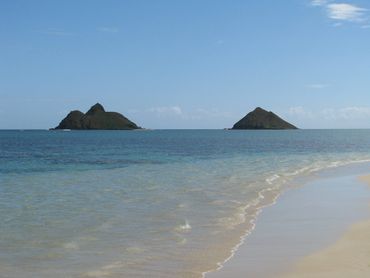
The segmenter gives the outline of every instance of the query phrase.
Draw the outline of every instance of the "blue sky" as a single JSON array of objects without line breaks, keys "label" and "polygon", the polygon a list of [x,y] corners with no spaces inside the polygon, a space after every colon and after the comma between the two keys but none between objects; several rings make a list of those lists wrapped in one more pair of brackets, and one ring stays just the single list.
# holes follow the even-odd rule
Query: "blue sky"
[{"label": "blue sky", "polygon": [[31,1],[1,0],[0,6],[0,128],[47,128],[55,126],[71,110],[78,109],[84,111],[97,102],[102,103],[107,110],[120,112],[141,126],[151,128],[227,128],[257,106],[272,110],[302,128],[370,128],[370,2],[366,0],[313,0],[259,0],[252,1],[188,0],[184,1],[98,0]]}]

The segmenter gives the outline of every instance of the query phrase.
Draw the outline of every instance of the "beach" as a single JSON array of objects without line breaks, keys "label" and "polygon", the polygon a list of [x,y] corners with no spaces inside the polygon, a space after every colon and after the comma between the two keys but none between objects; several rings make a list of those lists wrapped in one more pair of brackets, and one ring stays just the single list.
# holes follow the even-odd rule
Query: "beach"
[{"label": "beach", "polygon": [[272,277],[291,278],[296,277],[311,278],[358,277],[369,277],[370,265],[370,213],[369,209],[370,199],[370,176],[365,176],[368,165],[354,165],[322,172],[308,180],[297,180],[298,187],[289,189],[277,200],[276,204],[264,209],[256,221],[256,227],[251,234],[237,250],[232,258],[223,264],[218,271],[208,273],[205,278]]},{"label": "beach", "polygon": [[38,1],[0,0],[0,74],[0,278],[334,278],[370,278],[370,53],[370,0],[222,1],[112,1],[90,0]]},{"label": "beach", "polygon": [[[368,220],[352,225],[337,242],[330,246],[305,258],[297,263],[292,270],[293,271],[281,276],[284,278],[303,277],[302,278],[310,277],[315,278],[344,278],[348,277],[357,278],[370,277],[370,220]],[[370,187],[370,175],[360,177],[360,181],[367,183]]]}]

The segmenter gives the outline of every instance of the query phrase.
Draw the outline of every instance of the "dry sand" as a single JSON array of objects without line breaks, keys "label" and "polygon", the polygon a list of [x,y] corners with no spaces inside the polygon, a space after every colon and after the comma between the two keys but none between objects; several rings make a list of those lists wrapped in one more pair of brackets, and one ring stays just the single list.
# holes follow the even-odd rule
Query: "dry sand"
[{"label": "dry sand", "polygon": [[[314,254],[306,257],[300,261],[293,267],[292,271],[282,276],[285,278],[365,278],[370,277],[370,220],[368,221],[353,225],[344,235],[341,239],[331,246]],[[361,177],[361,180],[366,182],[370,185],[370,176]]]}]

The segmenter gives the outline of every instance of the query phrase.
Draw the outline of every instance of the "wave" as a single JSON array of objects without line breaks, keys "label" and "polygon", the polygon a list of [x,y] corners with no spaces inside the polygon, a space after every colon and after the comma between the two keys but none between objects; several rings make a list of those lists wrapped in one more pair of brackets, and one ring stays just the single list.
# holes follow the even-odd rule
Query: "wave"
[{"label": "wave", "polygon": [[79,245],[75,242],[73,241],[71,242],[66,243],[62,246],[66,249],[73,250],[77,250],[79,249]]},{"label": "wave", "polygon": [[181,225],[176,226],[174,230],[177,232],[189,232],[192,228],[188,221],[186,220],[185,219],[185,223]]},{"label": "wave", "polygon": [[[307,176],[313,173],[332,168],[336,168],[353,164],[370,163],[370,159],[352,159],[345,161],[333,161],[328,163],[323,161],[314,163],[308,166],[302,167],[296,170],[289,172],[274,174],[266,178],[265,181],[270,187],[264,189],[258,192],[258,197],[245,206],[243,208],[245,220],[249,216],[252,218],[249,222],[250,226],[240,238],[239,242],[230,250],[230,255],[224,260],[216,263],[216,268],[202,272],[202,277],[205,278],[207,274],[217,271],[222,269],[227,262],[233,258],[238,250],[245,242],[248,236],[252,233],[256,226],[256,222],[258,215],[262,212],[264,208],[274,205],[283,192],[284,186],[299,176]],[[265,198],[270,193],[269,199]]]}]

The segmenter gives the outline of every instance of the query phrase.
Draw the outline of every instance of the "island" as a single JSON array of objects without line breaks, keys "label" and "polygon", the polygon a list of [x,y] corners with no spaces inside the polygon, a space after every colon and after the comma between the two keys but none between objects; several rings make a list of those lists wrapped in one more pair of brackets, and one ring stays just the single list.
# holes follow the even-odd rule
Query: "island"
[{"label": "island", "polygon": [[233,130],[248,129],[270,129],[274,130],[297,129],[295,126],[287,122],[272,112],[271,111],[267,111],[259,107],[258,106],[255,110],[249,113],[235,124],[232,128]]},{"label": "island", "polygon": [[128,130],[141,129],[141,128],[121,114],[116,112],[106,112],[104,108],[101,104],[97,103],[90,108],[86,114],[85,114],[80,111],[76,110],[72,111],[62,120],[58,126],[52,129],[53,130],[69,129],[72,130]]}]

